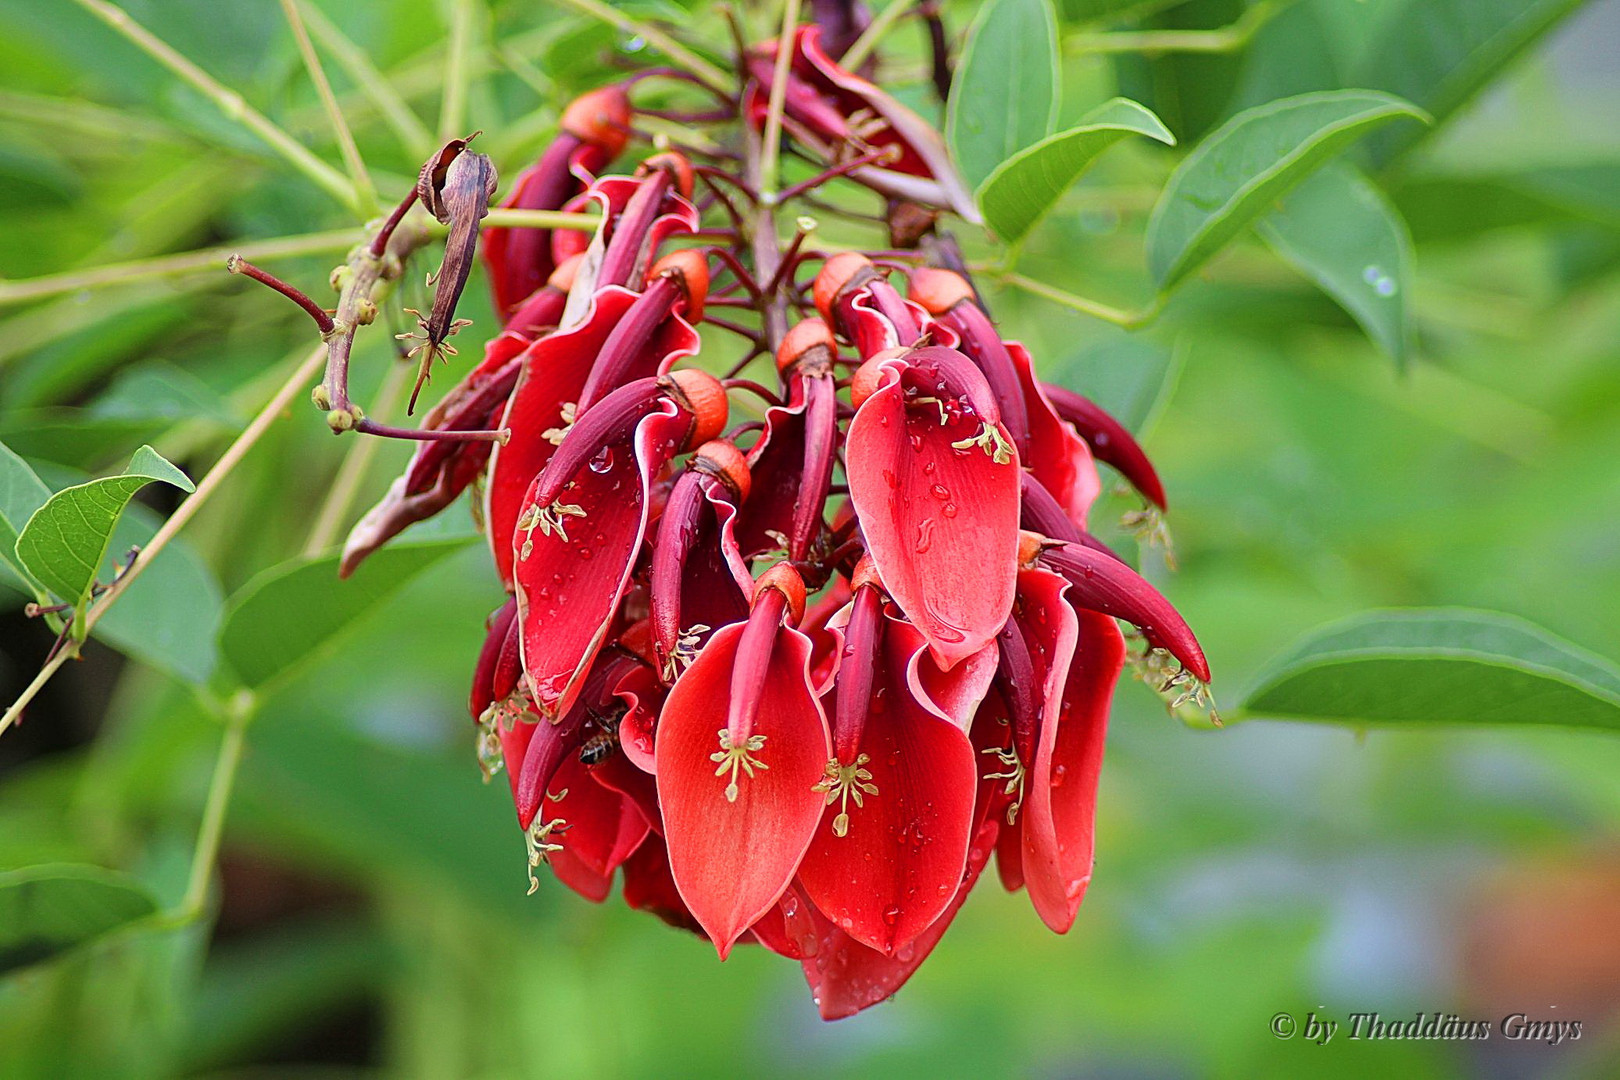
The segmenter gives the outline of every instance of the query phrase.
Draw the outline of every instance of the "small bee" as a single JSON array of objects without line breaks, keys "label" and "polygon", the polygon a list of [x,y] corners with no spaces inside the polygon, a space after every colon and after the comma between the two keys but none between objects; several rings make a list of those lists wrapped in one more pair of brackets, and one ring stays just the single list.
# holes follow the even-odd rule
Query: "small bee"
[{"label": "small bee", "polygon": [[618,729],[623,714],[623,710],[610,714],[599,714],[592,710],[590,716],[596,730],[584,740],[579,751],[579,760],[585,765],[594,765],[606,759],[619,745]]}]

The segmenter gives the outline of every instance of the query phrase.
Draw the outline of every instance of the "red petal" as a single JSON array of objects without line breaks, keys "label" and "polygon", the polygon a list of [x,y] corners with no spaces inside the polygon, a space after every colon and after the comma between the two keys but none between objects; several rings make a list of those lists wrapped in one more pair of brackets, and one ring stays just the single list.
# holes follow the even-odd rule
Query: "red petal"
[{"label": "red petal", "polygon": [[1093,871],[1095,809],[1110,703],[1127,652],[1123,636],[1112,618],[1093,612],[1079,611],[1078,646],[1059,686],[1048,686],[1047,710],[1034,763],[1027,778],[1023,826],[1023,873],[1035,910],[1052,930],[1063,934],[1072,924]]},{"label": "red petal", "polygon": [[691,419],[663,397],[657,409],[638,423],[632,446],[624,442],[608,448],[605,455],[579,471],[564,488],[555,503],[581,507],[585,516],[563,518],[565,533],[535,531],[514,538],[519,554],[515,572],[521,622],[524,666],[537,712],[547,717],[560,716],[573,701],[586,670],[605,639],[645,536],[651,476],[662,467],[685,437]]},{"label": "red petal", "polygon": [[858,943],[813,909],[807,910],[797,922],[810,922],[800,946],[805,955],[802,966],[822,1019],[831,1020],[850,1016],[893,995],[913,974],[939,942],[985,866],[997,840],[997,822],[986,821],[975,834],[959,886],[945,912],[913,942],[891,957]]},{"label": "red petal", "polygon": [[623,899],[632,910],[651,912],[669,925],[701,934],[702,929],[681,898],[670,871],[667,849],[657,836],[649,836],[623,864]]},{"label": "red petal", "polygon": [[885,589],[927,639],[941,666],[948,670],[992,641],[1007,619],[1012,603],[1017,562],[1020,481],[1017,459],[999,464],[980,448],[954,449],[952,443],[975,437],[981,426],[977,416],[961,416],[942,426],[925,408],[907,410],[894,367],[886,368],[880,388],[862,405],[847,432],[847,471],[851,497]]},{"label": "red petal", "polygon": [[1101,483],[1089,445],[1077,435],[1072,427],[1060,419],[1035,378],[1031,358],[1021,342],[1007,342],[1008,351],[1018,372],[1023,388],[1031,436],[1031,456],[1026,465],[1047,491],[1053,495],[1078,525],[1085,526],[1089,509],[1100,493]]},{"label": "red petal", "polygon": [[733,624],[719,630],[673,688],[662,712],[655,747],[658,787],[672,869],[681,894],[724,958],[736,940],[777,902],[790,882],[819,821],[823,799],[813,788],[831,754],[827,723],[809,682],[810,641],[794,629],[779,630],[751,733],[766,739],[753,756],[768,768],[739,776],[736,801],[726,800],[726,778],[718,775],[710,755],[719,749],[718,732],[727,727],[732,668],[744,624]]},{"label": "red petal", "polygon": [[567,829],[554,834],[551,839],[562,847],[549,855],[549,863],[559,879],[590,901],[600,902],[608,895],[613,873],[636,849],[648,835],[648,824],[638,809],[618,792],[601,785],[591,774],[592,769],[572,757],[558,771],[547,794],[543,814],[547,820],[559,818],[567,823]]},{"label": "red petal", "polygon": [[[922,682],[970,684],[964,693],[945,687],[951,699],[982,696],[995,669],[994,646],[987,648],[988,664],[977,660],[960,664],[949,674],[940,673],[927,653],[925,639],[908,623],[888,620],[874,695],[859,747],[876,793],[863,793],[861,805],[840,799],[828,805],[798,874],[806,892],[823,913],[861,944],[891,955],[911,943],[950,905],[963,871],[972,830],[977,779],[974,750],[962,726],[918,694]],[[832,829],[836,816],[847,811],[847,834],[840,837]],[[918,667],[932,669],[927,680],[915,674]]]},{"label": "red petal", "polygon": [[625,289],[607,289],[598,295],[588,317],[579,326],[538,339],[527,350],[523,375],[500,422],[513,433],[508,443],[494,449],[486,493],[486,527],[498,574],[508,588],[512,588],[513,537],[528,488],[557,448],[544,434],[549,430],[563,428],[562,405],[577,401],[601,345],[636,296]]}]

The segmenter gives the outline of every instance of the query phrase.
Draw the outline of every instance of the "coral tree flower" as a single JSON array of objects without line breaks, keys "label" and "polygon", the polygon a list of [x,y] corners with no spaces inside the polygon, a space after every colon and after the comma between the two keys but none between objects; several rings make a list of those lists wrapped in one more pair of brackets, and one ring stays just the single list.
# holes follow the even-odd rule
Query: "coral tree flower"
[{"label": "coral tree flower", "polygon": [[[342,570],[470,490],[506,599],[488,621],[468,700],[485,778],[505,770],[533,891],[541,868],[593,903],[619,892],[627,906],[709,939],[722,960],[741,942],[799,962],[822,1017],[844,1017],[892,996],[931,954],[993,859],[1003,887],[1026,890],[1038,919],[1060,934],[1073,924],[1094,870],[1097,796],[1114,687],[1130,662],[1177,707],[1204,702],[1211,667],[1195,635],[1168,600],[1089,530],[1102,460],[1131,482],[1156,514],[1167,505],[1163,483],[1132,434],[1085,396],[1040,380],[1033,357],[999,329],[966,277],[917,252],[817,252],[800,237],[772,268],[735,204],[761,197],[747,179],[661,148],[624,175],[601,175],[632,137],[630,80],[583,96],[566,110],[557,139],[505,197],[508,208],[601,210],[592,231],[485,227],[482,244],[503,326],[460,382],[423,418],[408,468],[348,538]],[[971,209],[934,132],[824,50],[818,28],[793,37],[783,134],[842,178],[934,212]],[[738,118],[759,124],[775,77],[775,42],[748,51]],[[858,4],[819,3],[841,53],[867,17]],[[1133,625],[1143,648],[1131,655],[1120,622]],[[750,351],[721,351],[740,332]]]}]

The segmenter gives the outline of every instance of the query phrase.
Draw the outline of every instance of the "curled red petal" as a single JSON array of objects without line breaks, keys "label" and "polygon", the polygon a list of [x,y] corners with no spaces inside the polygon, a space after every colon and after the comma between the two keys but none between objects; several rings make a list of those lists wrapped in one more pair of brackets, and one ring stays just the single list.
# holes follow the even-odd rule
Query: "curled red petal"
[{"label": "curled red petal", "polygon": [[749,744],[753,775],[736,774],[735,800],[727,798],[728,775],[718,775],[712,755],[720,750],[719,733],[727,728],[733,666],[745,624],[733,624],[718,631],[672,689],[660,718],[655,747],[658,790],[673,875],[683,899],[724,958],[738,938],[779,900],[791,880],[819,820],[823,799],[813,789],[831,752],[826,720],[809,682],[810,641],[794,629],[782,627],[771,655]]},{"label": "curled red petal", "polygon": [[907,407],[896,364],[886,365],[881,386],[859,409],[847,433],[847,470],[851,497],[861,521],[862,532],[887,592],[927,639],[941,666],[947,669],[983,648],[1004,625],[1012,605],[1017,558],[1019,506],[1019,469],[1015,452],[1007,452],[999,463],[990,451],[970,443],[981,436],[1007,437],[999,426],[971,413],[955,415],[944,424],[928,405]]},{"label": "curled red petal", "polygon": [[547,819],[562,819],[568,827],[553,834],[550,840],[561,847],[547,856],[557,877],[585,898],[597,903],[606,898],[614,871],[627,860],[648,835],[648,825],[640,810],[620,793],[596,781],[591,768],[572,756],[557,772],[547,793],[544,813]]},{"label": "curled red petal", "polygon": [[665,844],[656,836],[649,836],[622,865],[623,897],[627,905],[634,910],[650,912],[669,925],[699,934],[704,932],[681,897],[670,870],[668,854]]},{"label": "curled red petal", "polygon": [[877,682],[855,757],[834,774],[830,763],[826,810],[798,873],[801,883],[819,910],[856,941],[890,956],[914,942],[951,904],[962,876],[972,831],[977,778],[974,750],[963,728],[918,698],[917,666],[933,668],[933,680],[975,683],[981,696],[985,688],[984,664],[962,663],[948,674],[937,671],[921,634],[905,622],[888,618],[877,671]]},{"label": "curled red petal", "polygon": [[996,843],[998,824],[993,819],[982,824],[974,835],[959,884],[945,911],[916,939],[890,956],[862,945],[808,905],[789,923],[801,933],[802,968],[821,1016],[828,1021],[847,1017],[889,998],[907,982],[939,942],[982,872]]},{"label": "curled red petal", "polygon": [[1043,389],[1061,416],[1076,428],[1098,458],[1111,465],[1146,498],[1163,510],[1167,509],[1166,495],[1161,480],[1142,447],[1128,429],[1105,410],[1080,394],[1051,384],[1044,384]]},{"label": "curled red petal", "polygon": [[1036,912],[1054,932],[1065,933],[1073,923],[1093,869],[1096,802],[1110,703],[1126,654],[1124,639],[1111,617],[1081,610],[1077,615],[1077,645],[1060,684],[1048,687],[1047,716],[1041,730],[1041,740],[1026,781],[1021,872]]},{"label": "curled red petal", "polygon": [[1088,444],[1060,419],[1034,376],[1033,365],[1027,350],[1019,342],[1006,342],[1007,348],[1023,389],[1030,432],[1031,454],[1025,465],[1066,511],[1074,522],[1084,527],[1090,508],[1101,492],[1101,482]]},{"label": "curled red petal", "polygon": [[560,331],[535,341],[524,354],[524,371],[500,423],[512,433],[508,443],[494,448],[485,495],[485,523],[498,574],[510,590],[512,586],[513,538],[529,487],[556,450],[556,438],[568,425],[563,408],[576,403],[597,353],[619,319],[635,300],[635,294],[621,289],[607,289],[598,294],[585,319],[571,329]]},{"label": "curled red petal", "polygon": [[537,711],[548,718],[562,715],[571,705],[585,673],[603,643],[614,618],[647,529],[652,478],[676,452],[686,436],[691,419],[666,398],[658,398],[654,410],[637,424],[632,440],[609,446],[563,486],[560,496],[544,510],[556,514],[554,523],[542,523],[531,501],[533,528],[520,528],[512,540],[516,553],[514,572],[522,631],[524,669]]}]

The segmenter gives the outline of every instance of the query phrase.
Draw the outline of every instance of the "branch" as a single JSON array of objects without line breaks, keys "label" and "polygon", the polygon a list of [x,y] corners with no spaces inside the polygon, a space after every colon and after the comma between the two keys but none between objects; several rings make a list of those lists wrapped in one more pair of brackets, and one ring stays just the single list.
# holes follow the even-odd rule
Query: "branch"
[{"label": "branch", "polygon": [[858,71],[871,54],[882,37],[914,4],[914,0],[893,0],[875,17],[840,60],[839,65],[850,71]]},{"label": "branch", "polygon": [[632,17],[598,0],[562,0],[563,4],[612,25],[621,30],[642,38],[711,88],[721,93],[726,93],[733,80],[723,71],[687,48],[657,27]]},{"label": "branch", "polygon": [[194,273],[217,271],[229,256],[237,254],[249,259],[260,260],[344,251],[358,241],[359,235],[356,229],[342,229],[211,248],[11,281],[0,281],[0,307],[77,291],[100,288],[133,281],[181,276]]},{"label": "branch", "polygon": [[1039,297],[1126,329],[1135,329],[1147,324],[1156,318],[1163,306],[1163,296],[1158,297],[1147,309],[1131,312],[1061,290],[1017,273],[1003,273],[992,277],[1000,283],[1016,287]]},{"label": "branch", "polygon": [[361,198],[352,183],[244,100],[241,95],[224,86],[192,62],[134,20],[127,12],[106,0],[76,0],[79,4],[211,100],[227,118],[237,121],[261,138],[310,179],[352,209],[363,213]]},{"label": "branch", "polygon": [[377,108],[413,158],[424,157],[432,150],[432,135],[394,86],[373,64],[365,52],[354,44],[319,8],[305,0],[296,0],[310,31]]},{"label": "branch", "polygon": [[292,31],[308,73],[326,112],[363,213],[366,217],[375,214],[378,207],[376,190],[320,62],[295,0],[281,0],[282,9]]}]

